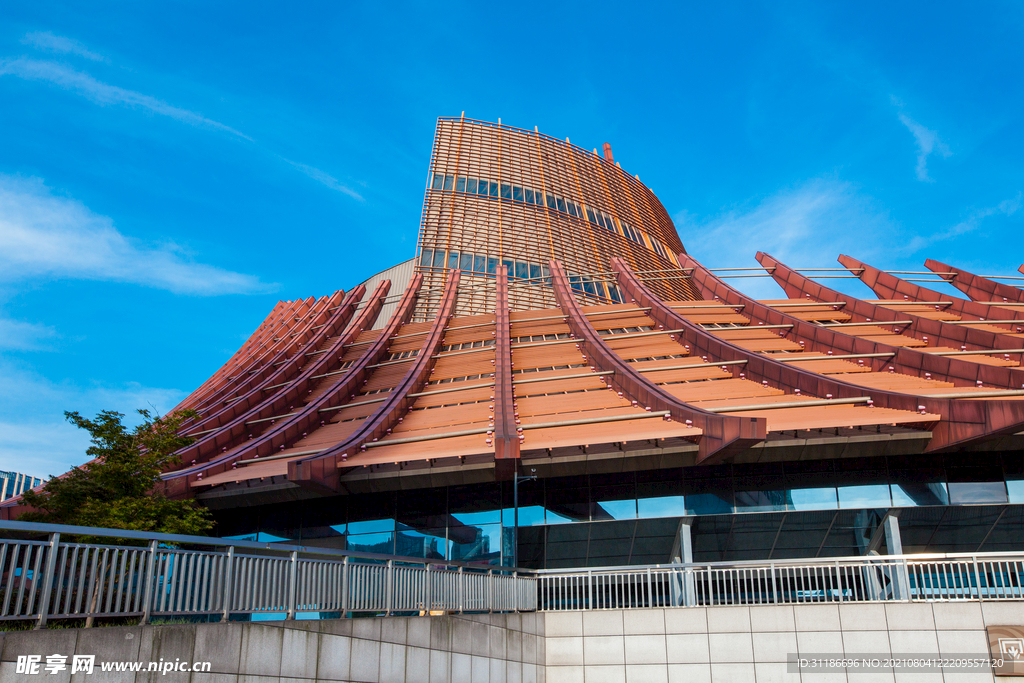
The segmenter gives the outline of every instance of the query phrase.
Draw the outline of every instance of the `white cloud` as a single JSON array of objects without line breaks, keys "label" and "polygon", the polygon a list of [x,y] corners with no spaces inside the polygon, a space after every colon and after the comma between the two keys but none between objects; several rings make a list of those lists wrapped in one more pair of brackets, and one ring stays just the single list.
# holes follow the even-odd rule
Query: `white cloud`
[{"label": "white cloud", "polygon": [[0,75],[12,75],[22,79],[47,82],[80,95],[99,105],[122,105],[134,108],[140,108],[193,126],[213,128],[250,141],[250,137],[233,128],[186,109],[179,108],[145,94],[104,83],[87,74],[53,61],[19,57],[19,58],[0,60]]},{"label": "white cloud", "polygon": [[43,342],[57,336],[54,328],[44,325],[15,320],[0,316],[0,350],[17,350],[21,351],[44,350]]},{"label": "white cloud", "polygon": [[81,42],[65,37],[56,35],[48,31],[43,32],[32,32],[25,35],[20,42],[27,44],[44,51],[65,54],[73,54],[94,61],[106,61],[105,57],[89,50]]},{"label": "white cloud", "polygon": [[273,288],[253,276],[187,260],[176,247],[148,248],[139,245],[118,231],[110,218],[96,214],[77,201],[57,196],[38,179],[24,179],[0,174],[0,282],[42,276],[123,282],[165,289],[177,293],[206,296],[228,294],[263,292]]},{"label": "white cloud", "polygon": [[[863,197],[851,183],[819,177],[756,202],[702,220],[684,211],[676,214],[674,220],[688,252],[708,267],[757,267],[755,253],[762,250],[792,267],[840,267],[830,261],[844,252],[867,260],[892,238],[897,229],[885,211],[877,207],[870,198]],[[768,278],[744,278],[728,280],[730,284],[754,297],[779,297],[780,289]]]},{"label": "white cloud", "polygon": [[1024,197],[1020,191],[1016,196],[1009,199],[1004,200],[995,206],[970,211],[963,220],[945,230],[927,235],[914,237],[906,244],[905,251],[910,252],[916,252],[934,243],[954,238],[974,231],[979,228],[983,220],[992,216],[1012,216],[1021,208]]},{"label": "white cloud", "polygon": [[928,173],[927,162],[930,155],[934,152],[945,158],[949,157],[952,153],[947,145],[940,140],[936,132],[928,129],[901,112],[898,116],[900,120],[914,135],[918,149],[916,172],[918,180],[928,182],[933,182]]},{"label": "white cloud", "polygon": [[86,387],[68,382],[53,382],[11,362],[0,360],[0,413],[5,417],[0,423],[0,470],[15,471],[45,478],[51,475],[59,475],[87,460],[85,452],[89,444],[89,435],[64,421],[63,411],[77,411],[90,418],[102,410],[114,410],[125,414],[125,423],[132,426],[140,422],[136,410],[142,407],[163,415],[184,398],[185,394],[181,390],[144,387],[136,383],[114,386],[95,383]]},{"label": "white cloud", "polygon": [[336,178],[317,168],[289,160],[283,157],[280,157],[286,162],[299,170],[306,175],[329,188],[343,193],[360,201],[363,201],[363,197],[352,189],[339,182]]}]

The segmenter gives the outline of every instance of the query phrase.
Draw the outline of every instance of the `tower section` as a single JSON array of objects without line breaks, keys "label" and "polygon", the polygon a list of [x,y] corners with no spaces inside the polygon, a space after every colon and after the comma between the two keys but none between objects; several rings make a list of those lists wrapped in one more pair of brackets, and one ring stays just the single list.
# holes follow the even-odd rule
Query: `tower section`
[{"label": "tower section", "polygon": [[613,159],[607,143],[602,154],[532,131],[462,118],[438,119],[425,194],[416,262],[425,284],[415,317],[425,321],[435,314],[448,271],[458,268],[464,273],[458,316],[492,311],[497,266],[506,264],[510,278],[508,295],[511,311],[556,307],[547,263],[553,259],[563,263],[573,289],[590,304],[620,304],[624,298],[609,270],[611,257],[620,256],[645,276],[660,296],[674,300],[695,298],[691,286],[681,275],[676,254],[686,251],[668,214],[656,196],[634,176],[627,174]]}]

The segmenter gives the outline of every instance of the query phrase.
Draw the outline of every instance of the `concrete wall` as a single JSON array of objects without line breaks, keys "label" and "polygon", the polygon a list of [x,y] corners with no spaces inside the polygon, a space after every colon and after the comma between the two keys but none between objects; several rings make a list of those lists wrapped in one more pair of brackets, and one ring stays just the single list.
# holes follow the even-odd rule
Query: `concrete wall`
[{"label": "concrete wall", "polygon": [[[547,681],[553,683],[772,683],[777,682],[872,683],[876,681],[938,683],[993,683],[992,671],[905,674],[886,671],[820,674],[787,673],[788,654],[881,654],[988,654],[988,642],[985,625],[1024,625],[1024,602],[820,605],[728,607],[545,613]],[[998,677],[998,682],[1020,681],[1024,678]]]},{"label": "concrete wall", "polygon": [[[33,681],[51,683],[73,681],[104,683],[259,683],[284,682],[437,683],[545,683],[544,668],[543,616],[538,614],[464,615],[438,617],[402,617],[280,622],[248,622],[10,632],[4,635],[0,660],[0,683]],[[77,654],[97,655],[97,670],[90,676],[81,673],[50,675],[43,671],[35,675],[15,674],[17,655],[35,654],[44,656],[56,653],[68,655]],[[99,661],[173,661],[178,658],[184,661],[211,661],[212,673],[112,673],[99,671]]]}]

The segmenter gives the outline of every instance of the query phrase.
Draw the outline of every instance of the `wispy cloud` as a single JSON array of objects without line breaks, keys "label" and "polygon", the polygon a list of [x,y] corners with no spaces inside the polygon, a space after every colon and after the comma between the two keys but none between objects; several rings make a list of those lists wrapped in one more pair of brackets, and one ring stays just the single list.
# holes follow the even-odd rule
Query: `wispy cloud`
[{"label": "wispy cloud", "polygon": [[[682,212],[675,215],[674,220],[688,250],[696,259],[711,267],[756,267],[755,251],[764,251],[794,267],[812,267],[846,252],[869,259],[898,229],[886,211],[876,206],[872,198],[863,196],[852,183],[828,178],[817,178],[794,187],[784,189],[770,196],[704,219]],[[730,281],[754,296],[779,296],[778,287],[767,279],[752,278]]]},{"label": "wispy cloud", "polygon": [[42,276],[123,282],[159,288],[178,293],[203,296],[265,292],[277,287],[261,282],[257,277],[187,260],[177,246],[149,248],[139,245],[118,231],[110,218],[94,213],[79,202],[55,195],[41,180],[0,175],[0,281]]},{"label": "wispy cloud", "polygon": [[32,32],[25,35],[21,42],[44,51],[63,54],[73,54],[94,61],[107,61],[105,57],[89,50],[85,45],[78,41],[62,36],[56,35],[48,31],[42,32]]},{"label": "wispy cloud", "polygon": [[341,183],[337,179],[325,172],[314,167],[280,157],[287,163],[299,170],[304,174],[331,189],[341,192],[360,201],[363,201],[363,197],[355,191]]},{"label": "wispy cloud", "polygon": [[[9,59],[0,59],[0,76],[9,75],[26,80],[45,82],[81,96],[99,105],[119,105],[143,110],[173,119],[191,126],[216,130],[249,142],[255,142],[253,138],[238,130],[193,111],[175,106],[146,94],[105,83],[88,74],[51,60],[42,60],[24,57]],[[281,155],[271,154],[324,186],[347,195],[362,202],[362,196],[330,174],[318,168],[290,160]],[[46,46],[57,52],[57,46],[67,47],[66,52],[82,53],[70,48],[77,46],[84,50],[77,42],[48,33],[26,35],[26,41],[37,46]],[[37,41],[28,41],[29,36],[39,37]]]},{"label": "wispy cloud", "polygon": [[27,80],[47,82],[82,96],[99,105],[119,105],[147,110],[152,113],[167,117],[192,126],[212,128],[252,142],[250,137],[235,129],[189,110],[174,106],[148,95],[102,82],[90,75],[53,61],[19,57],[19,58],[0,60],[0,75],[10,75]]},{"label": "wispy cloud", "polygon": [[914,237],[909,241],[904,249],[908,252],[916,252],[932,244],[954,238],[977,230],[985,219],[994,216],[1012,216],[1021,208],[1024,198],[1024,194],[1018,192],[1016,196],[1002,201],[995,206],[971,210],[963,220],[944,230],[926,235],[919,235]]},{"label": "wispy cloud", "polygon": [[0,350],[11,350],[22,351],[41,350],[45,349],[42,342],[52,339],[57,336],[56,330],[51,327],[39,324],[20,321],[0,316]]},{"label": "wispy cloud", "polygon": [[174,389],[146,387],[134,382],[118,386],[98,383],[83,385],[67,382],[54,382],[11,362],[0,359],[0,413],[6,417],[0,423],[0,470],[12,470],[42,477],[61,474],[87,460],[85,452],[89,444],[89,435],[69,424],[63,419],[63,410],[76,410],[90,417],[102,410],[115,410],[124,414],[126,424],[138,424],[137,408],[151,409],[163,415],[184,398],[184,392]]},{"label": "wispy cloud", "polygon": [[944,158],[948,158],[952,153],[948,146],[939,139],[937,132],[925,127],[902,112],[898,114],[900,120],[914,136],[918,150],[916,172],[918,180],[926,182],[934,182],[928,173],[928,158],[934,153]]}]

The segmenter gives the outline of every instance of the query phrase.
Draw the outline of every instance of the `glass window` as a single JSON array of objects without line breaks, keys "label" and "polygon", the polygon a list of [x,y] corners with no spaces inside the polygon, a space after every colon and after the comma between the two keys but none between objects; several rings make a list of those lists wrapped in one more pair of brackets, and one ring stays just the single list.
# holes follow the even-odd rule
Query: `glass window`
[{"label": "glass window", "polygon": [[447,267],[450,269],[454,269],[458,268],[459,262],[459,252],[453,251],[449,253]]},{"label": "glass window", "polygon": [[471,271],[473,268],[474,259],[474,255],[470,253],[463,252],[461,256],[460,263],[460,268],[465,271]]},{"label": "glass window", "polygon": [[480,179],[478,186],[478,195],[488,195],[489,189],[489,182],[484,179]]},{"label": "glass window", "polygon": [[506,272],[508,277],[515,277],[514,261],[507,259],[502,259],[502,263],[506,268]]},{"label": "glass window", "polygon": [[431,265],[433,257],[433,250],[427,249],[423,249],[420,260],[420,265],[424,267],[428,267]]},{"label": "glass window", "polygon": [[478,182],[476,178],[467,178],[466,190],[467,192],[473,194],[477,193],[477,182]]},{"label": "glass window", "polygon": [[358,535],[363,534],[385,532],[391,532],[395,530],[395,520],[390,518],[376,519],[348,523],[347,527],[347,531],[350,535],[354,534]]},{"label": "glass window", "polygon": [[349,551],[385,554],[394,555],[394,533],[385,532],[368,534],[350,535],[346,537],[346,546]]},{"label": "glass window", "polygon": [[454,175],[450,174],[446,174],[444,179],[444,183],[443,190],[451,190],[453,187],[454,179]]},{"label": "glass window", "polygon": [[596,222],[602,227],[608,229],[602,213],[598,212],[596,215]]},{"label": "glass window", "polygon": [[945,482],[933,482],[931,483],[914,483],[892,484],[890,488],[893,505],[899,507],[910,507],[926,505],[948,505],[948,494]]},{"label": "glass window", "polygon": [[506,183],[501,183],[501,197],[507,199],[511,199],[512,197],[511,189],[511,185]]},{"label": "glass window", "polygon": [[556,208],[556,201],[554,196],[550,194],[546,194],[546,203],[548,208]]},{"label": "glass window", "polygon": [[871,484],[856,486],[838,486],[839,507],[843,509],[860,508],[888,508],[891,504],[889,486],[885,484]]},{"label": "glass window", "polygon": [[589,208],[587,208],[586,211],[587,219],[592,223],[597,223],[596,218],[594,212]]},{"label": "glass window", "polygon": [[1004,454],[1003,459],[1003,467],[1005,480],[1008,491],[1009,501],[1017,504],[1024,503],[1024,454]]},{"label": "glass window", "polygon": [[573,202],[569,201],[567,204],[568,211],[572,216],[579,217],[576,206]]},{"label": "glass window", "polygon": [[991,503],[1008,503],[1007,489],[1003,481],[975,482],[952,482],[948,485],[951,504]]},{"label": "glass window", "polygon": [[549,266],[542,264],[541,266],[542,276],[544,279],[544,284],[551,285]]},{"label": "glass window", "polygon": [[566,207],[564,199],[560,197],[556,197],[557,210],[561,212],[566,212]]},{"label": "glass window", "polygon": [[592,281],[588,278],[583,278],[583,288],[586,293],[596,297],[597,294],[597,289]]},{"label": "glass window", "polygon": [[439,249],[434,251],[433,260],[433,267],[438,268],[443,267],[444,264],[445,254],[444,250]]},{"label": "glass window", "polygon": [[498,263],[498,259],[494,257],[487,257],[487,267],[486,272],[490,275],[496,275]]},{"label": "glass window", "polygon": [[473,267],[474,272],[482,273],[486,272],[486,257],[482,255],[476,255]]},{"label": "glass window", "polygon": [[489,524],[477,526],[450,527],[451,555],[450,559],[454,561],[484,561],[500,565],[502,546],[502,529],[500,524]]},{"label": "glass window", "polygon": [[446,559],[448,546],[445,528],[422,530],[402,530],[397,533],[395,541],[396,548],[395,554],[406,557],[417,557],[433,559]]},{"label": "glass window", "polygon": [[456,181],[456,185],[455,187],[456,191],[460,192],[464,192],[466,188],[466,178],[462,176],[458,176]]},{"label": "glass window", "polygon": [[442,188],[444,175],[441,173],[434,173],[431,189],[435,190],[439,190]]},{"label": "glass window", "polygon": [[527,263],[522,261],[515,261],[515,277],[519,279],[529,279],[529,267]]},{"label": "glass window", "polygon": [[497,182],[490,182],[489,195],[491,197],[497,197],[498,195],[499,187]]},{"label": "glass window", "polygon": [[618,303],[625,303],[619,292],[617,285],[612,284],[608,284],[607,286],[610,298],[614,301]]},{"label": "glass window", "polygon": [[534,193],[532,189],[526,188],[524,192],[525,198],[526,203],[534,203]]},{"label": "glass window", "polygon": [[519,186],[513,186],[512,199],[518,201],[523,201],[523,188]]},{"label": "glass window", "polygon": [[541,270],[541,266],[537,264],[529,264],[529,278],[532,280],[538,280],[542,277]]},{"label": "glass window", "polygon": [[569,276],[569,281],[571,288],[576,291],[583,291],[581,282],[582,278],[579,276]]}]

